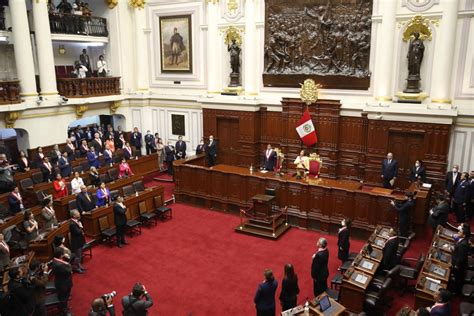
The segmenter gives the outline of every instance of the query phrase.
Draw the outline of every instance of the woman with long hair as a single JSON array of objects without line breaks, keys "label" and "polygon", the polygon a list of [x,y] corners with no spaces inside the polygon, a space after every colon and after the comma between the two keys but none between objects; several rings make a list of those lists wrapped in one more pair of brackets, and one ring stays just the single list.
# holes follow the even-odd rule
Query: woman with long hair
[{"label": "woman with long hair", "polygon": [[298,284],[298,279],[297,275],[294,271],[294,268],[292,264],[289,263],[284,266],[284,277],[282,281],[282,289],[279,298],[282,307],[282,311],[284,311],[294,307],[297,305],[297,296],[300,292]]}]

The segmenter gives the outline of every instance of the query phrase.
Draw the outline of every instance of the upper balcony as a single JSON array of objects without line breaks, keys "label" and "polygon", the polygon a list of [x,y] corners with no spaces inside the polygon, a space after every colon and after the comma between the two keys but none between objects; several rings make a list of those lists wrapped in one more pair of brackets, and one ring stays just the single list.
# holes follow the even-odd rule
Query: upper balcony
[{"label": "upper balcony", "polygon": [[12,104],[16,104],[21,103],[19,81],[17,80],[6,81],[4,80],[0,80],[0,105]]},{"label": "upper balcony", "polygon": [[55,34],[62,34],[81,35],[101,37],[108,37],[107,21],[105,18],[99,17],[79,15],[72,14],[50,13],[49,18],[51,32]]}]

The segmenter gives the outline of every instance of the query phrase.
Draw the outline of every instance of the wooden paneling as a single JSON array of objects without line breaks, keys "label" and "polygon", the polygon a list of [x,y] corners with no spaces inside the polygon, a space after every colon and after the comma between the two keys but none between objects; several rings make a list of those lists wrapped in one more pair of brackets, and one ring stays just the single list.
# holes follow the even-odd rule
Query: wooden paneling
[{"label": "wooden paneling", "polygon": [[[375,120],[369,120],[366,113],[362,113],[360,117],[348,117],[340,115],[340,102],[336,100],[327,100],[321,99],[308,107],[318,135],[318,143],[308,151],[319,153],[323,160],[322,176],[328,178],[347,179],[365,182],[374,185],[381,185],[380,170],[382,161],[390,150],[397,153],[395,157],[403,170],[397,185],[402,189],[407,188],[406,170],[413,165],[415,159],[423,160],[427,169],[427,181],[434,184],[435,189],[441,189],[446,169],[451,129],[451,125]],[[263,152],[267,144],[281,148],[286,157],[285,167],[291,172],[292,163],[299,152],[304,147],[295,130],[306,106],[299,98],[282,98],[282,112],[269,112],[264,106],[258,112],[203,109],[204,135],[213,134],[219,140],[217,124],[219,118],[231,118],[237,120],[239,133],[236,153],[238,157],[235,165],[248,167],[252,164],[258,167],[262,161]],[[398,150],[390,135],[404,135],[403,143],[410,145],[408,149]]]}]

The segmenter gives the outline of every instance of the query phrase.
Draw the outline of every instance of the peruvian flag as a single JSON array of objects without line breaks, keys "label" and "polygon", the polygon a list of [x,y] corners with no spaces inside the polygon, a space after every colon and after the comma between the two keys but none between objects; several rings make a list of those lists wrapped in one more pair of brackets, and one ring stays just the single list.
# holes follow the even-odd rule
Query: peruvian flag
[{"label": "peruvian flag", "polygon": [[306,109],[296,128],[296,130],[299,136],[305,145],[308,147],[317,143],[317,135],[309,112],[308,109]]}]

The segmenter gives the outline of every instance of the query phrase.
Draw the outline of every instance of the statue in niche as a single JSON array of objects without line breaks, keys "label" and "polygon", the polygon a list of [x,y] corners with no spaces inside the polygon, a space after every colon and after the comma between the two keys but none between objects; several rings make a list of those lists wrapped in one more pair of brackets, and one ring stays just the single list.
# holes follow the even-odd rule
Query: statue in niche
[{"label": "statue in niche", "polygon": [[230,63],[232,71],[230,75],[231,80],[230,82],[230,86],[233,87],[240,86],[240,57],[241,49],[237,43],[236,42],[236,38],[232,39],[232,43],[228,46],[228,51],[230,54]]},{"label": "statue in niche", "polygon": [[421,79],[420,74],[421,65],[423,58],[425,48],[423,42],[420,38],[420,34],[418,32],[414,32],[413,35],[414,39],[410,40],[409,48],[407,56],[408,62],[408,71],[407,88],[403,91],[406,93],[417,93],[421,92],[419,88],[419,83]]}]

